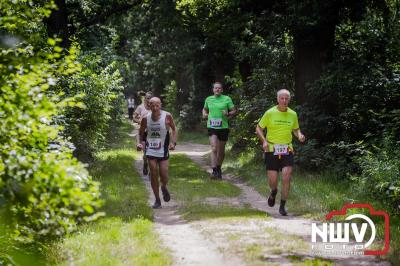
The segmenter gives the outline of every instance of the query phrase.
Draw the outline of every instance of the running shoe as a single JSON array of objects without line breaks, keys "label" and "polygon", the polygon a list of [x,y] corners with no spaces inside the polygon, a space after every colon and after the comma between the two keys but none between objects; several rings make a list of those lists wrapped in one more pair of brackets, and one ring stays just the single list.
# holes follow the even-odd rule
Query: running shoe
[{"label": "running shoe", "polygon": [[166,189],[168,188],[161,188],[163,196],[163,198],[165,202],[169,202],[170,200],[170,195],[168,190]]},{"label": "running shoe", "polygon": [[282,216],[287,216],[287,212],[284,206],[282,205],[280,205],[279,212]]},{"label": "running shoe", "polygon": [[275,197],[270,194],[268,198],[268,204],[271,208],[272,207],[275,205],[275,201],[276,195]]},{"label": "running shoe", "polygon": [[156,200],[152,207],[153,209],[157,209],[161,208],[161,202],[158,198],[158,201],[156,198]]},{"label": "running shoe", "polygon": [[211,175],[211,179],[218,179],[218,171],[214,168]]},{"label": "running shoe", "polygon": [[217,167],[217,172],[216,170],[217,174],[217,178],[219,179],[222,179],[222,172],[221,167]]}]

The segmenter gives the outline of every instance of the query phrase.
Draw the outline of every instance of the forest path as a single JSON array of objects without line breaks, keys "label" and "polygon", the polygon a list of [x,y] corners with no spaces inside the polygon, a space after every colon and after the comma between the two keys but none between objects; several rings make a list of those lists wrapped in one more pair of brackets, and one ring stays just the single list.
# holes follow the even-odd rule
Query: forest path
[{"label": "forest path", "polygon": [[[179,203],[172,198],[170,202],[164,203],[162,208],[154,210],[154,219],[155,227],[165,246],[170,249],[174,257],[174,265],[300,265],[304,263],[318,263],[314,265],[327,265],[332,263],[336,265],[390,265],[387,261],[382,261],[377,257],[371,256],[317,255],[312,253],[311,246],[311,225],[314,221],[289,214],[285,217],[280,215],[278,211],[278,206],[268,207],[266,198],[235,176],[224,173],[222,182],[228,182],[240,188],[241,194],[234,198],[205,198],[202,203],[217,206],[221,204],[228,204],[234,207],[241,207],[245,206],[262,211],[266,213],[265,219],[254,218],[232,219],[210,219],[193,221],[189,222],[184,220],[179,213]],[[189,143],[181,143],[171,155],[179,153],[184,154],[209,173],[210,171],[205,155],[211,151],[208,145]],[[149,192],[149,205],[155,201],[150,184],[149,177],[141,175]],[[134,165],[138,171],[142,169],[142,160],[137,160]]]}]

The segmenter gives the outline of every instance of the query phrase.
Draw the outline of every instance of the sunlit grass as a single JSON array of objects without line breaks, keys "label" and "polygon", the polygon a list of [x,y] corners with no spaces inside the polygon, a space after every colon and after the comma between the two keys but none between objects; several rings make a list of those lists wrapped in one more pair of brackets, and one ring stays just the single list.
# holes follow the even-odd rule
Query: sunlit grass
[{"label": "sunlit grass", "polygon": [[169,185],[172,195],[174,199],[185,205],[196,201],[200,202],[207,197],[220,197],[224,198],[229,197],[235,197],[240,195],[240,189],[228,182],[222,181],[211,180],[210,175],[191,160],[186,155],[180,154],[171,155],[169,171],[170,174]]},{"label": "sunlit grass", "polygon": [[[261,212],[250,208],[250,206],[234,207],[229,205],[229,198],[238,197],[242,191],[239,188],[229,182],[225,181],[211,180],[209,174],[185,155],[181,154],[172,154],[170,161],[170,178],[169,185],[172,196],[180,205],[179,209],[184,219],[190,221],[208,219],[214,219],[232,217],[266,217],[265,212]],[[228,203],[205,204],[203,200],[207,198],[215,198],[218,202],[218,198],[228,200]]]},{"label": "sunlit grass", "polygon": [[165,250],[159,247],[159,241],[153,230],[153,225],[149,220],[141,219],[135,219],[128,223],[124,222],[119,218],[107,218],[93,225],[83,227],[78,234],[68,238],[58,247],[61,251],[62,256],[61,261],[58,265],[155,265],[169,265],[173,262],[171,258]]},{"label": "sunlit grass", "polygon": [[99,153],[97,163],[91,167],[91,172],[95,180],[98,180],[101,184],[101,191],[105,202],[103,210],[106,212],[107,216],[115,216],[120,217],[124,220],[128,221],[133,218],[142,217],[148,219],[152,219],[152,211],[147,202],[147,191],[143,183],[133,165],[135,151],[127,149],[119,149]]}]

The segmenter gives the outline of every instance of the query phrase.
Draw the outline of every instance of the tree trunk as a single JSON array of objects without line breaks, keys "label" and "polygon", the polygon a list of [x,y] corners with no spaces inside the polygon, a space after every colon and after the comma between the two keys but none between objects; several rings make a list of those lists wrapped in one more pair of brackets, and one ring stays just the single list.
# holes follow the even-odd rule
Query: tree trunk
[{"label": "tree trunk", "polygon": [[251,75],[252,73],[252,67],[248,59],[238,63],[239,68],[239,72],[240,74],[244,85],[242,89],[243,89],[243,96],[249,96],[251,92],[251,88],[250,90],[248,83],[247,85],[246,83]]},{"label": "tree trunk", "polygon": [[300,104],[306,103],[308,99],[307,87],[319,78],[324,68],[332,59],[332,53],[334,45],[335,29],[335,23],[332,24],[310,29],[294,30],[294,60],[295,68],[294,72],[295,80],[295,94],[297,102]]},{"label": "tree trunk", "polygon": [[188,102],[190,87],[190,76],[186,69],[181,69],[177,72],[176,77],[177,87],[178,91],[177,93],[176,108],[177,110],[181,110],[183,105],[184,104]]},{"label": "tree trunk", "polygon": [[[219,53],[220,56],[216,56],[212,63],[213,73],[215,77],[214,81],[212,83],[217,81],[222,83],[224,87],[224,94],[228,94],[231,93],[231,84],[227,84],[225,80],[225,76],[228,75],[232,75],[234,70],[235,65],[235,61],[233,59],[232,55],[228,53]],[[210,84],[210,88],[211,86],[213,84]]]},{"label": "tree trunk", "polygon": [[71,43],[69,39],[70,35],[70,31],[68,27],[68,14],[65,2],[65,0],[55,0],[55,4],[57,5],[57,9],[53,11],[47,21],[47,25],[48,33],[49,37],[54,38],[52,37],[57,37],[62,39],[62,41],[60,45],[65,48],[69,47]]}]

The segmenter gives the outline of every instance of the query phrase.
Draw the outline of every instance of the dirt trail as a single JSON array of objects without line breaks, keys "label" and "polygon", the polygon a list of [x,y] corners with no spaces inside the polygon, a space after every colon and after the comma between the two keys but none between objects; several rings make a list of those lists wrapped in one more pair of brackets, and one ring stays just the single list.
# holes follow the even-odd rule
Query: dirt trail
[{"label": "dirt trail", "polygon": [[[253,265],[242,251],[244,244],[273,247],[263,251],[256,265],[264,265],[294,265],[292,257],[298,256],[301,260],[318,258],[311,254],[309,248],[312,220],[305,219],[290,215],[283,217],[279,214],[277,207],[271,208],[267,206],[266,198],[234,176],[225,174],[223,179],[239,187],[242,192],[239,197],[227,199],[215,198],[208,198],[203,201],[207,204],[229,204],[235,206],[249,205],[253,208],[268,213],[270,217],[257,220],[253,219],[223,222],[215,220],[200,221],[188,223],[178,214],[178,203],[172,199],[167,203],[162,202],[162,208],[154,210],[154,221],[156,230],[165,246],[170,249],[174,257],[174,265],[217,265]],[[209,145],[185,143],[177,146],[175,153],[183,153],[208,172],[211,172],[203,155],[209,153]],[[370,256],[328,257],[322,257],[333,260],[335,265],[391,265],[389,263]],[[141,175],[149,192],[149,205],[153,205],[154,199],[148,176]],[[134,162],[137,170],[141,172],[143,161],[139,160]],[[287,252],[278,251],[272,248],[276,245],[284,249],[289,248]],[[291,243],[302,246],[302,250],[297,253],[298,247]],[[237,238],[235,242],[230,240]]]},{"label": "dirt trail", "polygon": [[[162,202],[162,208],[154,210],[154,218],[155,228],[165,246],[170,249],[174,258],[174,265],[180,266],[183,265],[205,265],[209,266],[236,265],[243,265],[242,261],[238,258],[225,256],[218,250],[218,246],[206,238],[197,230],[192,226],[181,218],[177,211],[178,205],[172,198],[168,203]],[[150,181],[148,176],[141,175],[144,182],[149,193],[149,205],[153,204],[155,199],[151,188]],[[142,169],[142,161],[138,159],[135,163],[135,167],[138,171]]]},{"label": "dirt trail", "polygon": [[[272,218],[263,222],[263,226],[267,226],[273,229],[293,235],[298,236],[305,240],[307,243],[311,243],[311,225],[314,221],[294,216],[289,213],[289,215],[285,217],[280,215],[278,211],[279,204],[272,208],[267,205],[266,197],[257,192],[254,188],[250,187],[234,176],[229,174],[224,174],[223,179],[228,181],[241,189],[242,193],[237,199],[232,199],[233,205],[244,205],[249,204],[252,208],[263,211],[269,214]],[[184,144],[177,146],[175,153],[183,153],[187,155],[195,162],[205,170],[211,173],[211,170],[203,156],[211,151],[210,150],[209,146],[200,144],[184,143]],[[333,259],[336,265],[391,265],[388,262],[379,260],[379,258],[372,256],[341,256],[323,256],[323,258]],[[273,262],[281,264],[287,264],[288,262],[284,259],[285,254],[281,254],[280,259],[278,254],[270,254],[270,258],[269,262]],[[223,199],[213,199],[214,203],[224,203],[227,201]],[[200,227],[208,226],[206,222],[200,225]],[[219,246],[224,246],[221,242]]]}]

